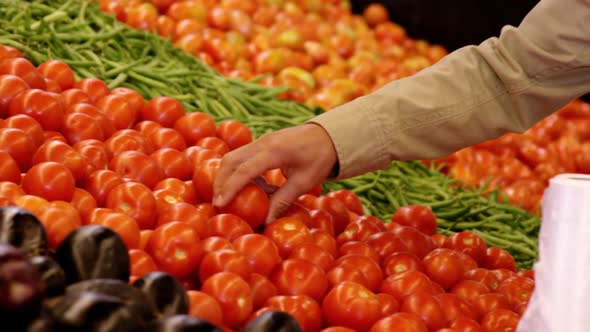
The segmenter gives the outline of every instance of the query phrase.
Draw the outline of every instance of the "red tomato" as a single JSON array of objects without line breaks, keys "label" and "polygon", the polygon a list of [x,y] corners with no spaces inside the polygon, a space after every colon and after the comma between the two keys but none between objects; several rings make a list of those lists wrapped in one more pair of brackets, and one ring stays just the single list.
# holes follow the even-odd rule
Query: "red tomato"
[{"label": "red tomato", "polygon": [[108,194],[106,198],[105,207],[125,213],[135,219],[141,229],[148,229],[153,228],[157,219],[156,211],[156,201],[150,189],[146,186],[138,182],[128,181],[130,182],[124,182],[113,187]]},{"label": "red tomato", "polygon": [[424,266],[421,260],[415,255],[409,252],[397,252],[393,253],[385,258],[382,265],[384,274],[387,277],[408,271],[415,271],[424,272]]},{"label": "red tomato", "polygon": [[504,295],[507,299],[512,308],[516,308],[520,304],[524,302],[528,303],[533,292],[535,287],[535,284],[533,280],[523,276],[515,276],[507,279],[502,282],[498,288],[497,292]]},{"label": "red tomato", "polygon": [[334,198],[324,196],[316,199],[314,206],[315,209],[322,209],[331,214],[333,218],[335,234],[337,235],[341,233],[347,226],[350,220],[349,217],[348,210],[344,204]]},{"label": "red tomato", "polygon": [[154,130],[148,137],[152,143],[155,149],[169,148],[173,148],[177,150],[182,151],[186,148],[186,143],[184,139],[180,133],[174,129],[170,128],[163,127]]},{"label": "red tomato", "polygon": [[351,264],[357,267],[362,271],[366,278],[368,283],[368,288],[372,291],[377,291],[380,287],[383,280],[383,275],[381,270],[378,264],[373,260],[367,257],[359,255],[346,255],[348,256],[343,256],[336,260],[335,265],[336,267],[340,264]]},{"label": "red tomato", "polygon": [[62,90],[56,81],[51,79],[45,78],[44,79],[46,86],[46,87],[45,91],[50,92],[52,92],[58,94],[62,92]]},{"label": "red tomato", "polygon": [[18,50],[15,48],[9,46],[1,45],[0,46],[0,59],[5,59],[23,57],[22,53]]},{"label": "red tomato", "polygon": [[380,291],[394,296],[397,300],[401,301],[409,295],[422,290],[434,292],[434,288],[432,282],[426,275],[419,271],[413,270],[407,271],[393,275],[385,279],[382,284]]},{"label": "red tomato", "polygon": [[123,179],[127,179],[144,184],[149,188],[152,188],[165,177],[156,161],[149,156],[141,152],[128,150],[130,151],[124,151],[116,155],[111,159],[109,167],[112,170],[118,173]]},{"label": "red tomato", "polygon": [[331,197],[337,199],[345,205],[349,211],[351,211],[359,215],[363,215],[364,213],[363,207],[359,197],[353,192],[345,189],[341,189],[336,191],[330,192],[326,194],[327,197]]},{"label": "red tomato", "polygon": [[253,309],[251,289],[247,282],[238,275],[230,272],[221,272],[215,274],[207,279],[203,284],[201,291],[212,296],[220,303],[223,314],[223,321],[225,325],[232,327],[240,326],[248,317]]},{"label": "red tomato", "polygon": [[407,252],[408,248],[404,242],[397,236],[390,232],[387,231],[383,232],[378,232],[373,234],[366,238],[366,242],[377,252],[382,259],[384,259],[395,253]]},{"label": "red tomato", "polygon": [[18,165],[21,172],[28,170],[31,165],[31,157],[34,151],[35,147],[30,135],[20,129],[12,128],[0,128],[0,149],[8,153]]},{"label": "red tomato", "polygon": [[507,309],[511,309],[510,303],[509,303],[507,298],[503,294],[497,293],[488,293],[479,295],[472,299],[472,303],[473,307],[479,315],[478,317],[482,317],[489,312],[499,308]]},{"label": "red tomato", "polygon": [[110,94],[99,99],[96,103],[96,105],[113,124],[116,130],[131,128],[136,121],[138,116],[136,110],[130,107],[125,97],[117,94]]},{"label": "red tomato", "polygon": [[230,151],[230,150],[227,144],[221,139],[217,137],[204,137],[199,140],[195,145],[203,148],[211,150],[221,155],[225,155],[226,153]]},{"label": "red tomato", "polygon": [[368,282],[366,277],[362,270],[355,266],[349,263],[344,264],[334,265],[331,269],[327,271],[326,277],[328,281],[330,288],[334,287],[339,284],[345,281],[353,282],[365,286],[363,287],[368,287]]},{"label": "red tomato", "polygon": [[359,255],[367,257],[371,259],[380,265],[380,257],[378,253],[368,244],[364,242],[356,241],[350,241],[341,245],[339,249],[340,256],[353,255]]},{"label": "red tomato", "polygon": [[460,298],[454,294],[446,293],[436,295],[436,297],[444,314],[446,321],[447,325],[449,325],[457,319],[457,318],[462,317],[473,319],[478,319],[480,317],[476,308],[466,301]]},{"label": "red tomato", "polygon": [[466,301],[470,303],[472,302],[474,298],[482,294],[486,294],[490,292],[489,288],[484,284],[480,282],[472,280],[462,280],[455,285],[451,290],[451,292]]},{"label": "red tomato", "polygon": [[235,215],[229,214],[218,214],[206,221],[206,229],[205,236],[209,237],[214,236],[220,236],[232,241],[241,236],[246,234],[250,234],[254,233],[252,229],[249,224],[239,217]]},{"label": "red tomato", "polygon": [[304,243],[294,248],[289,258],[296,258],[305,260],[315,264],[321,268],[324,272],[328,272],[332,267],[335,259],[333,255],[318,245],[310,242],[311,243]]},{"label": "red tomato", "polygon": [[51,249],[55,250],[68,235],[77,228],[81,226],[80,220],[76,210],[72,211],[63,207],[53,206],[49,205],[35,214],[39,218],[43,225],[47,234],[48,242]]},{"label": "red tomato", "polygon": [[105,142],[105,145],[110,157],[112,157],[122,152],[131,150],[141,152],[147,155],[153,153],[154,148],[147,136],[135,130],[129,129],[125,129],[114,132]]},{"label": "red tomato", "polygon": [[462,317],[458,317],[454,322],[453,321],[450,327],[455,329],[459,332],[480,332],[482,331],[480,326],[475,320],[467,318]]},{"label": "red tomato", "polygon": [[385,226],[380,220],[375,217],[371,216],[361,216],[356,218],[353,222],[349,223],[341,233],[337,237],[337,241],[340,245],[345,242],[356,240],[357,241],[363,241],[373,234],[380,232],[385,231]]},{"label": "red tomato", "polygon": [[163,172],[164,178],[174,178],[185,181],[186,180],[192,179],[193,174],[193,170],[188,160],[183,153],[178,150],[170,148],[164,148],[156,151],[150,155],[150,158],[154,160],[158,166]]},{"label": "red tomato", "polygon": [[96,140],[91,139],[80,141],[72,146],[74,150],[78,152],[81,156],[85,158],[92,167],[89,169],[107,169],[109,161],[108,154],[105,146],[103,142]]},{"label": "red tomato", "polygon": [[193,175],[193,183],[197,194],[200,199],[205,202],[211,202],[213,197],[213,184],[218,171],[220,166],[221,160],[220,158],[215,158],[204,161],[195,167]]},{"label": "red tomato", "polygon": [[451,235],[447,238],[444,244],[445,248],[453,249],[464,253],[468,255],[472,258],[478,263],[482,263],[486,255],[487,245],[483,239],[479,236],[471,232],[459,232]]},{"label": "red tomato", "polygon": [[182,104],[174,98],[162,96],[164,97],[156,97],[147,102],[140,111],[140,118],[143,120],[148,120],[155,121],[163,125],[161,126],[172,128],[176,121],[185,115],[185,110]]},{"label": "red tomato", "polygon": [[0,150],[0,181],[8,181],[12,182],[16,184],[20,184],[21,180],[21,172],[18,165],[9,153],[3,150]]},{"label": "red tomato", "polygon": [[422,259],[430,252],[436,248],[431,238],[415,228],[406,226],[399,226],[392,230],[394,234],[404,241],[410,251],[415,254]]},{"label": "red tomato", "polygon": [[[40,216],[50,207],[50,203],[46,200],[38,196],[32,195],[27,195],[22,191],[22,195],[18,192],[12,188],[7,188],[6,184],[11,182],[3,182],[4,190],[14,191],[13,193],[16,197],[12,199],[15,205],[29,211],[36,216]],[[61,229],[60,232],[64,232]],[[16,184],[13,185],[17,186]]]},{"label": "red tomato", "polygon": [[15,75],[0,75],[0,117],[4,118],[8,115],[9,106],[13,98],[17,95],[29,89],[28,84],[21,78]]},{"label": "red tomato", "polygon": [[191,146],[184,150],[183,153],[192,167],[193,169],[198,166],[201,162],[212,159],[217,159],[222,157],[222,155],[212,150],[211,150],[196,146]]},{"label": "red tomato", "polygon": [[194,112],[192,113],[188,113],[177,119],[174,125],[174,129],[181,133],[187,144],[188,145],[193,145],[201,139],[207,137],[212,137],[216,135],[216,129],[214,120],[210,115],[200,112]]},{"label": "red tomato", "polygon": [[222,308],[220,304],[215,298],[208,294],[200,291],[190,290],[186,292],[189,299],[189,310],[188,314],[193,317],[201,319],[211,323],[215,325],[221,325],[223,321],[223,315]]},{"label": "red tomato", "polygon": [[272,169],[267,171],[262,175],[266,181],[268,183],[279,187],[283,185],[286,181],[287,180],[280,169]]},{"label": "red tomato", "polygon": [[55,162],[44,162],[36,165],[26,172],[22,180],[22,186],[24,191],[28,194],[40,196],[50,201],[59,200],[66,201],[70,201],[73,197],[75,186],[75,180],[69,169],[63,165]]},{"label": "red tomato", "polygon": [[[91,118],[97,122],[93,125],[101,129],[103,138],[108,138],[115,132],[115,128],[111,120],[105,116],[105,115],[100,109],[93,105],[84,103],[79,103],[71,106],[66,110],[66,115],[73,113],[83,113]],[[74,129],[82,127],[83,128],[86,126],[79,125],[74,127]],[[77,134],[74,131],[73,134]]]},{"label": "red tomato", "polygon": [[328,289],[328,282],[324,272],[320,267],[313,263],[302,259],[292,258],[283,261],[275,268],[269,278],[277,288],[279,294],[290,295],[305,295],[309,296],[319,302],[323,297]]},{"label": "red tomato", "polygon": [[91,103],[90,98],[87,93],[81,90],[76,88],[72,88],[64,91],[59,94],[58,98],[62,104],[65,111],[73,105],[80,103],[87,103],[87,104]]},{"label": "red tomato", "polygon": [[202,238],[206,232],[206,222],[210,217],[209,215],[202,212],[193,205],[186,202],[181,201],[174,203],[165,205],[158,210],[158,218],[157,225],[160,226],[175,221],[179,221],[184,222],[192,226],[199,235]]},{"label": "red tomato", "polygon": [[225,238],[217,236],[213,236],[211,237],[207,237],[202,240],[202,244],[204,252],[207,253],[215,251],[228,249],[233,250],[235,250],[235,248],[231,242]]},{"label": "red tomato", "polygon": [[516,272],[516,263],[514,259],[509,252],[504,249],[496,247],[490,247],[486,249],[486,254],[484,258],[481,263],[482,267],[492,270],[497,269],[506,269],[510,271]]},{"label": "red tomato", "polygon": [[248,281],[252,291],[253,308],[256,310],[263,306],[268,299],[278,294],[277,288],[272,283],[267,277],[261,274],[257,273],[251,273]]},{"label": "red tomato", "polygon": [[312,210],[308,212],[311,219],[309,227],[311,229],[320,229],[325,231],[334,237],[334,223],[332,215],[327,212],[323,210]]},{"label": "red tomato", "polygon": [[[177,194],[179,198],[181,198],[183,202],[194,204],[198,202],[192,181],[183,181],[176,178],[166,178],[157,183],[152,190],[168,190],[173,193]],[[210,216],[212,217],[216,211],[212,206],[210,210],[208,205],[208,212],[211,212]]]},{"label": "red tomato", "polygon": [[154,260],[161,270],[177,278],[183,278],[188,276],[195,271],[202,259],[203,252],[198,235],[191,226],[181,222],[172,222],[155,229],[146,246],[146,251]]},{"label": "red tomato", "polygon": [[216,131],[217,137],[221,138],[228,146],[230,150],[234,150],[238,148],[247,144],[251,143],[253,139],[252,133],[248,127],[244,124],[238,121],[234,120],[227,120],[221,122],[217,127]]},{"label": "red tomato", "polygon": [[496,270],[491,270],[491,272],[497,279],[500,283],[507,279],[516,275],[513,271],[505,269],[494,269]]},{"label": "red tomato", "polygon": [[236,215],[246,221],[253,229],[257,229],[259,226],[263,225],[266,220],[270,203],[267,194],[255,184],[248,184],[240,190],[230,203],[219,210],[223,213],[227,213]]},{"label": "red tomato", "polygon": [[6,75],[8,74],[17,76],[24,80],[31,89],[37,89],[44,90],[46,87],[43,77],[30,61],[26,59],[21,57],[11,58],[0,59],[0,75]]},{"label": "red tomato", "polygon": [[154,133],[157,129],[164,128],[162,125],[157,122],[149,120],[144,120],[137,123],[133,126],[133,129],[138,131],[140,132],[147,137],[148,137]]},{"label": "red tomato", "polygon": [[441,305],[435,296],[428,292],[423,291],[419,291],[409,295],[404,299],[399,311],[415,314],[420,317],[429,330],[437,331],[435,330],[443,328],[446,326],[446,319]]},{"label": "red tomato", "polygon": [[518,314],[506,309],[495,309],[484,316],[481,323],[482,332],[509,331],[516,331],[518,324],[520,318]]},{"label": "red tomato", "polygon": [[324,249],[335,257],[338,255],[337,243],[333,236],[329,235],[331,234],[326,231],[321,229],[311,229],[310,232],[312,236],[312,242],[317,245]]},{"label": "red tomato", "polygon": [[136,220],[124,213],[112,211],[112,212],[102,214],[92,220],[91,224],[100,225],[109,228],[117,233],[124,241],[128,249],[138,249],[140,246],[140,230]]},{"label": "red tomato", "polygon": [[38,66],[38,70],[43,77],[54,80],[59,86],[64,91],[69,89],[73,87],[75,82],[75,77],[73,72],[69,65],[61,61],[57,60],[48,60]]},{"label": "red tomato", "polygon": [[435,234],[431,236],[431,238],[435,244],[435,245],[437,248],[441,248],[443,247],[447,237],[445,235],[441,234]]},{"label": "red tomato", "polygon": [[138,249],[130,249],[129,252],[130,261],[131,269],[131,275],[140,277],[148,273],[156,271],[158,269],[154,261],[145,251]]},{"label": "red tomato", "polygon": [[58,98],[59,95],[54,93],[48,92],[38,89],[29,89],[31,90],[26,90],[13,97],[9,106],[9,115],[24,114],[29,115],[40,123],[44,130],[57,130],[61,129],[63,123],[64,111],[63,107]]},{"label": "red tomato", "polygon": [[421,205],[410,205],[401,207],[396,211],[392,217],[392,221],[400,224],[401,225],[413,227],[427,235],[432,235],[436,233],[437,225],[436,217],[432,211],[428,207]]},{"label": "red tomato", "polygon": [[71,202],[70,202],[74,208],[76,208],[81,218],[83,224],[85,224],[91,211],[97,208],[97,203],[94,197],[87,191],[83,189],[79,188],[75,188],[73,196]]},{"label": "red tomato", "polygon": [[103,97],[107,96],[110,92],[110,90],[105,82],[99,79],[95,78],[84,78],[75,83],[74,87],[83,91],[89,96],[91,102],[94,103]]},{"label": "red tomato", "polygon": [[378,297],[368,289],[359,284],[351,282],[342,282],[334,287],[325,297],[322,304],[323,315],[327,323],[333,326],[342,326],[354,329],[358,331],[368,331],[381,317],[381,303]]},{"label": "red tomato", "polygon": [[98,206],[103,206],[106,200],[108,193],[115,187],[124,182],[120,175],[110,170],[97,170],[89,175],[84,187],[96,200]]},{"label": "red tomato", "polygon": [[233,272],[246,280],[253,271],[246,255],[239,251],[228,249],[213,251],[206,254],[201,261],[199,268],[199,280],[203,282],[215,273],[222,272]]},{"label": "red tomato", "polygon": [[395,314],[385,317],[379,320],[370,328],[369,332],[391,331],[402,332],[428,332],[428,329],[422,320],[417,315],[409,313],[395,313]]},{"label": "red tomato", "polygon": [[152,230],[141,230],[140,233],[140,249],[144,251],[154,231]]},{"label": "red tomato", "polygon": [[271,239],[276,245],[279,251],[280,256],[284,259],[288,258],[294,248],[301,244],[309,242],[313,242],[313,238],[309,230],[304,223],[297,219],[292,217],[284,217],[276,220],[264,228],[264,235]]},{"label": "red tomato", "polygon": [[244,234],[234,239],[232,243],[235,249],[243,253],[247,258],[253,271],[262,275],[267,276],[271,273],[277,264],[281,262],[281,258],[277,247],[271,239],[260,234]]},{"label": "red tomato", "polygon": [[448,289],[457,283],[463,277],[463,267],[460,260],[456,254],[456,252],[449,249],[441,248],[434,250],[424,257],[423,262],[426,274],[431,278],[431,280],[441,285],[443,288]]},{"label": "red tomato", "polygon": [[463,279],[472,280],[481,282],[487,286],[491,291],[496,291],[500,284],[500,282],[497,276],[489,270],[481,268],[476,268],[468,271],[464,274]]},{"label": "red tomato", "polygon": [[123,87],[119,87],[112,90],[111,93],[112,94],[123,96],[127,102],[132,112],[138,115],[145,103],[144,99],[141,94],[134,90],[127,88]]},{"label": "red tomato", "polygon": [[12,128],[20,129],[27,133],[33,142],[34,146],[37,148],[43,143],[44,139],[44,134],[43,129],[39,123],[33,118],[27,115],[23,114],[19,114],[6,118],[5,123],[5,127]]},{"label": "red tomato", "polygon": [[83,113],[74,112],[66,114],[63,125],[62,131],[68,142],[68,143],[73,144],[83,140],[91,139],[103,141],[105,137],[102,129],[95,119],[88,115]]},{"label": "red tomato", "polygon": [[295,318],[301,328],[301,330],[305,332],[310,331],[319,331],[323,323],[322,316],[322,311],[319,304],[314,300],[307,296],[303,295],[290,296],[278,295],[270,298],[266,301],[263,307],[254,313],[253,317],[256,317],[270,310],[274,311],[285,312]]}]

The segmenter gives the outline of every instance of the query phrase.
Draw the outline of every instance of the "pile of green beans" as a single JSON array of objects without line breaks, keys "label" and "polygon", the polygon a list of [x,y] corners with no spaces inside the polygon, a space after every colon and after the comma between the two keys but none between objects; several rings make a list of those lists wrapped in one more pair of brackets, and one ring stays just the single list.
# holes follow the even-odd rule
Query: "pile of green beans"
[{"label": "pile of green beans", "polygon": [[[125,87],[134,89],[148,99],[160,96],[171,96],[182,102],[188,112],[201,111],[210,114],[218,121],[229,119],[241,120],[250,127],[256,137],[268,132],[302,123],[323,111],[294,102],[277,99],[277,95],[285,90],[281,87],[269,88],[250,82],[226,78],[197,59],[174,46],[169,41],[151,33],[134,30],[119,22],[112,16],[102,13],[96,4],[81,0],[0,0],[0,44],[12,46],[18,49],[36,65],[50,59],[61,60],[70,65],[78,78],[96,77],[108,83],[110,88]],[[428,167],[419,162],[395,162],[387,169],[346,180],[324,183],[324,190],[350,189],[360,196],[368,213],[387,222],[398,207],[410,204],[425,204],[437,214],[440,232],[444,234],[468,230],[480,235],[491,245],[504,248],[511,252],[521,268],[530,268],[537,257],[537,235],[540,223],[540,218],[520,209],[499,202],[497,191],[482,197],[483,189],[468,190],[433,167]]]}]

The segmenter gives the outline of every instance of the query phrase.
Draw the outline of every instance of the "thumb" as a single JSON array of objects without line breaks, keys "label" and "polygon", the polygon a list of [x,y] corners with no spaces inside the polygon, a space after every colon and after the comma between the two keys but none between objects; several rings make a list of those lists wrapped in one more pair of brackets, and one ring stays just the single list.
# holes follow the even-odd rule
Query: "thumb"
[{"label": "thumb", "polygon": [[302,175],[298,174],[288,179],[272,196],[270,200],[270,207],[266,222],[267,224],[273,221],[282,215],[301,194],[311,190],[310,181],[306,181]]}]

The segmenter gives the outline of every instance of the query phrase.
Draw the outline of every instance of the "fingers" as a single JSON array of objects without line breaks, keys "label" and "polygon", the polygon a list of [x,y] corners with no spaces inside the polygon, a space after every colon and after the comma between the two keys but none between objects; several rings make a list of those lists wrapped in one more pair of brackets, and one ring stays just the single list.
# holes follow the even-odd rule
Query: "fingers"
[{"label": "fingers", "polygon": [[277,158],[270,157],[265,151],[261,151],[252,155],[248,152],[248,148],[241,151],[236,150],[236,154],[229,154],[224,157],[214,183],[214,195],[213,204],[217,207],[222,207],[228,204],[241,189],[253,179],[269,169],[273,168]]},{"label": "fingers", "polygon": [[266,223],[270,223],[282,215],[300,195],[310,190],[313,186],[313,182],[306,178],[305,173],[298,172],[286,181],[283,185],[271,198],[269,212],[267,218]]}]

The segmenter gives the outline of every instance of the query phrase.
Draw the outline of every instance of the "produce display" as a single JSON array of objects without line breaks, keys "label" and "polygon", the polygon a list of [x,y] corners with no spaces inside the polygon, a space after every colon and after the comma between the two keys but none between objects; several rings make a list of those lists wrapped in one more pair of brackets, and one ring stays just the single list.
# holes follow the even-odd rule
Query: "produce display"
[{"label": "produce display", "polygon": [[[83,84],[78,82],[79,88],[88,85],[85,91],[91,91],[92,99],[98,99],[111,91],[123,88],[132,89],[149,101],[163,96],[165,101],[151,103],[152,111],[157,112],[159,108],[178,108],[179,101],[184,111],[207,114],[219,123],[226,120],[236,120],[246,124],[252,135],[245,134],[248,140],[265,132],[304,122],[323,109],[314,109],[295,102],[275,98],[285,89],[280,87],[268,87],[225,77],[167,41],[152,33],[139,31],[120,23],[112,16],[102,13],[97,5],[81,1],[36,1],[28,2],[17,0],[6,6],[0,6],[0,43],[16,48],[37,66],[54,59],[70,65],[77,79],[85,79]],[[430,207],[437,215],[440,232],[447,234],[469,230],[485,238],[488,243],[508,250],[515,258],[520,267],[528,268],[537,257],[536,238],[540,221],[539,217],[502,203],[496,190],[483,197],[444,175],[436,168],[428,167],[419,162],[395,162],[388,169],[352,179],[324,184],[324,192],[346,189],[358,194],[364,206],[364,213],[388,222],[397,209],[407,204],[420,204]],[[209,138],[199,144],[220,154],[228,148],[218,140]],[[98,105],[99,109],[109,108],[111,104],[124,108],[115,98],[109,97]],[[116,164],[125,166],[126,160],[121,158]],[[128,118],[119,123],[122,127],[130,122]],[[198,142],[190,140],[184,143],[190,146]],[[105,139],[109,138],[108,131],[102,134]],[[55,84],[50,84],[50,89],[55,89]],[[104,81],[101,85],[94,78]],[[74,131],[67,135],[77,136]],[[83,107],[83,112],[92,112]],[[235,125],[226,125],[226,130]]]}]

